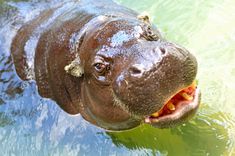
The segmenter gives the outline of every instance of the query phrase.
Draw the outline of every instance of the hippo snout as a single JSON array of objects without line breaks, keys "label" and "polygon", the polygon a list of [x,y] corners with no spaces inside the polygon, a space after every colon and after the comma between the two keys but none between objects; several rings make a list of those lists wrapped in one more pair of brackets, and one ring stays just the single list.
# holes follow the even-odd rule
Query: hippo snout
[{"label": "hippo snout", "polygon": [[162,59],[166,53],[166,51],[165,47],[157,47],[153,49],[148,53],[150,54],[147,54],[147,57],[152,57],[149,61],[151,62],[148,62],[148,59],[146,63],[140,61],[139,63],[134,64],[129,67],[128,72],[129,73],[131,77],[139,77],[139,78],[144,76],[145,75],[146,77],[146,72],[148,72],[155,69],[152,69],[157,67],[155,67],[160,61],[161,63]]},{"label": "hippo snout", "polygon": [[163,107],[166,101],[175,94],[181,89],[191,84],[194,80],[196,76],[197,68],[197,63],[195,57],[191,54],[184,48],[177,45],[166,42],[152,42],[151,45],[147,44],[143,47],[140,48],[144,49],[138,55],[133,58],[131,63],[127,66],[126,70],[123,71],[118,75],[114,84],[114,92],[119,99],[131,113],[140,116],[145,116],[155,112]]},{"label": "hippo snout", "polygon": [[190,85],[195,78],[197,73],[197,69],[198,65],[196,59],[193,55],[185,50],[184,49],[184,53],[186,51],[186,59],[184,63],[183,64],[184,68],[182,69],[186,70],[184,72],[183,78],[186,86]]}]

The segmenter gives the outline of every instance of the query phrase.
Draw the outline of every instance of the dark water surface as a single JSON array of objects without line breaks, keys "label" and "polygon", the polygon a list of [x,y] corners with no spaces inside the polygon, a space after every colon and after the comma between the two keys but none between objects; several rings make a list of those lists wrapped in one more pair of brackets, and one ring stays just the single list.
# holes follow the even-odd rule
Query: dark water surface
[{"label": "dark water surface", "polygon": [[67,156],[82,155],[137,155],[202,156],[217,156],[221,155],[226,156],[235,156],[235,150],[235,35],[235,0],[186,0],[182,1],[162,0],[143,0],[139,1],[127,0],[117,0],[117,2],[141,12],[145,11],[151,16],[152,20],[169,40],[176,42],[186,47],[195,54],[198,59],[199,65],[199,71],[198,75],[199,85],[202,91],[202,102],[198,113],[194,119],[183,125],[176,128],[168,129],[157,129],[147,125],[143,125],[133,130],[119,133],[107,132],[92,125],[83,120],[80,115],[72,116],[65,113],[51,100],[42,98],[37,94],[37,87],[34,81],[26,82],[21,81],[15,73],[11,58],[9,49],[12,38],[22,23],[31,19],[37,15],[42,9],[61,3],[61,0],[46,1],[48,0],[34,0],[17,2],[0,0],[0,155],[22,156],[43,155],[63,155]]}]

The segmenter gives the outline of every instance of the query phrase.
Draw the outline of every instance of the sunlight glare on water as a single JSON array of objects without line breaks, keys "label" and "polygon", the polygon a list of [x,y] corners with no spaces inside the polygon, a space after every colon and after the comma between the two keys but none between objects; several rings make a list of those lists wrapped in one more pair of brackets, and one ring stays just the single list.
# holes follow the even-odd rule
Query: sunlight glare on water
[{"label": "sunlight glare on water", "polygon": [[132,130],[118,133],[111,132],[107,132],[90,124],[84,120],[80,115],[72,116],[64,112],[51,100],[40,97],[37,92],[37,87],[34,81],[24,82],[19,79],[15,72],[10,55],[10,43],[20,25],[36,16],[40,11],[47,7],[61,4],[61,0],[53,0],[49,2],[45,0],[35,0],[18,2],[14,1],[6,1],[0,0],[0,151],[6,155],[28,156],[35,155],[65,155],[67,156],[82,155],[157,155],[207,156],[221,156],[219,155],[231,156],[235,155],[235,43],[235,0],[187,0],[183,1],[161,0],[144,0],[132,2],[134,0],[115,0],[120,4],[127,6],[139,12],[146,12],[150,15],[151,19],[157,26],[168,40],[175,42],[187,48],[197,57],[199,65],[198,73],[197,77],[202,94],[202,99],[201,106],[196,116],[190,121],[179,127],[168,129],[158,129],[147,125],[143,125]]}]

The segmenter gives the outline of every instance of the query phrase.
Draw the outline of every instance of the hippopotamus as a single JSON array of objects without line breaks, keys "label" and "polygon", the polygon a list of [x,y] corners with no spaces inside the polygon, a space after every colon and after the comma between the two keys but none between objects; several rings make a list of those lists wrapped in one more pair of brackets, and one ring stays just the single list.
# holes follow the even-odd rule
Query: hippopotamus
[{"label": "hippopotamus", "polygon": [[127,130],[138,126],[144,123],[152,125],[155,127],[166,128],[178,125],[186,121],[193,116],[198,108],[200,101],[200,92],[195,82],[197,71],[197,62],[195,57],[187,50],[183,47],[177,44],[166,40],[155,25],[151,23],[149,16],[134,11],[109,0],[82,0],[78,1],[74,1],[50,8],[43,11],[33,19],[22,25],[17,32],[11,44],[11,53],[17,74],[24,81],[31,80],[35,81],[40,96],[54,100],[64,111],[71,115],[80,114],[87,121],[99,127],[112,131]]}]

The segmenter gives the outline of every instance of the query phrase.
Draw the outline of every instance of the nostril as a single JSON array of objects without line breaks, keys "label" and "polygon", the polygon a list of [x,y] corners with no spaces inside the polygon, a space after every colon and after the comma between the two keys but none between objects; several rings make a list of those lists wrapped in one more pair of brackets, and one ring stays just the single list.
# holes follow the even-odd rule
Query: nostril
[{"label": "nostril", "polygon": [[141,70],[135,67],[133,67],[130,69],[132,74],[140,74],[141,72]]},{"label": "nostril", "polygon": [[142,74],[142,72],[143,70],[138,67],[134,66],[133,66],[131,67],[130,67],[129,71],[132,76],[133,74],[133,76]]}]

